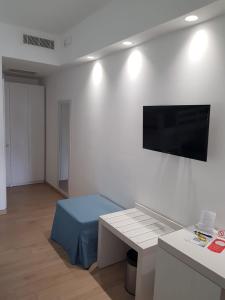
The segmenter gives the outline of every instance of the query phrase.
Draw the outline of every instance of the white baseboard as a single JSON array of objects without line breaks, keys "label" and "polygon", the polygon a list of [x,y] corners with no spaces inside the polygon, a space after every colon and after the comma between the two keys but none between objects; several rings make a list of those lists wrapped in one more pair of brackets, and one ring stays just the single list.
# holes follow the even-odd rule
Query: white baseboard
[{"label": "white baseboard", "polygon": [[46,184],[47,184],[55,190],[64,196],[64,197],[69,198],[69,195],[62,190],[58,187],[52,184],[47,181],[46,180]]},{"label": "white baseboard", "polygon": [[39,180],[35,181],[31,181],[27,182],[20,184],[22,183],[16,183],[12,185],[6,187],[9,187],[7,188],[13,187],[26,186],[27,185],[40,184],[44,183],[44,180]]},{"label": "white baseboard", "polygon": [[93,272],[98,268],[97,263],[97,262],[96,262],[92,264],[88,270],[91,274]]},{"label": "white baseboard", "polygon": [[3,210],[0,210],[0,216],[3,215],[7,214],[7,209]]}]

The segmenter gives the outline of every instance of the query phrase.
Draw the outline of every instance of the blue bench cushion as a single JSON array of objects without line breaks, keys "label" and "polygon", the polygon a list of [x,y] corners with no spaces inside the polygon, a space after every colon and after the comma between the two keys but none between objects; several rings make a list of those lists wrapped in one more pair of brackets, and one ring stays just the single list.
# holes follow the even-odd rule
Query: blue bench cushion
[{"label": "blue bench cushion", "polygon": [[56,211],[52,227],[51,238],[53,240],[62,246],[68,254],[71,262],[70,264],[83,266],[85,268],[89,268],[97,259],[97,250],[98,228],[98,222],[99,216],[110,213],[122,210],[122,208],[111,201],[99,195],[89,195],[80,197],[72,198],[65,200],[61,200],[57,202]]}]

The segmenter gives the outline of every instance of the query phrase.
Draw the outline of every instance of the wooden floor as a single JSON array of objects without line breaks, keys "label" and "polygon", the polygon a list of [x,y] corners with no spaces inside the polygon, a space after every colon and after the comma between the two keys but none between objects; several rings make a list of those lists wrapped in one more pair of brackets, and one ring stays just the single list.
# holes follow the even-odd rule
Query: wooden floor
[{"label": "wooden floor", "polygon": [[0,299],[9,300],[63,300],[82,299],[101,300],[105,299],[122,300],[135,299],[126,293],[123,287],[124,271],[124,264],[119,264],[101,271],[97,270],[92,273],[70,265],[66,255],[60,247],[49,241],[49,237],[54,213],[56,200],[63,197],[48,186],[43,184],[8,189],[8,214],[0,217]]}]

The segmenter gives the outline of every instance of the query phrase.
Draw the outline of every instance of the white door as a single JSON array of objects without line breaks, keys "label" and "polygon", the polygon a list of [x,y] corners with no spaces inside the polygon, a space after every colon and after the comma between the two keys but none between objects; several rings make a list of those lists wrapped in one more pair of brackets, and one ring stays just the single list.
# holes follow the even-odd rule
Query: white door
[{"label": "white door", "polygon": [[6,83],[5,88],[5,108],[6,142],[6,152],[7,186],[13,186],[22,185],[44,181],[45,148],[45,112],[44,91],[44,87],[17,83]]},{"label": "white door", "polygon": [[30,182],[39,182],[44,180],[44,173],[45,151],[45,116],[44,111],[45,107],[44,98],[44,87],[40,86],[32,86],[32,85],[28,87],[29,107],[29,149],[30,157],[29,155],[30,178]]},{"label": "white door", "polygon": [[10,143],[11,145],[10,136],[10,93],[9,84],[7,83],[4,84],[4,88],[5,94],[4,92],[5,116],[5,146],[6,164],[6,183],[7,187],[10,187],[11,185],[11,164]]},{"label": "white door", "polygon": [[28,143],[29,139],[28,124],[28,90],[26,85],[13,83],[14,84],[10,84],[10,116],[11,138],[11,185],[14,186],[26,184],[30,181],[29,170],[29,150]]}]

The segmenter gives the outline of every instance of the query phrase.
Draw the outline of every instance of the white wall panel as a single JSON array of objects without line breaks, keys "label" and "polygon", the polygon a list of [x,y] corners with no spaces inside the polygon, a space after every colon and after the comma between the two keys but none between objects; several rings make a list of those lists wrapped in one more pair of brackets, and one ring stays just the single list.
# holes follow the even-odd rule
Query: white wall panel
[{"label": "white wall panel", "polygon": [[10,84],[10,111],[11,143],[11,181],[13,186],[18,185],[24,184],[29,182],[29,159],[28,161],[29,154],[29,150],[28,145],[29,141],[28,112],[28,90],[26,85],[16,84]]}]

